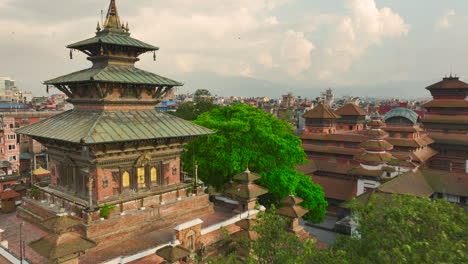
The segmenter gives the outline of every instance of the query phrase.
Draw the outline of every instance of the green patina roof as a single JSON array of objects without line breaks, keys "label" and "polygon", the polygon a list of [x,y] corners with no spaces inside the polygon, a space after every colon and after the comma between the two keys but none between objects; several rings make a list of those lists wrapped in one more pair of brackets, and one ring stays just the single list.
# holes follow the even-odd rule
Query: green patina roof
[{"label": "green patina roof", "polygon": [[418,120],[419,116],[417,113],[410,109],[401,107],[397,107],[386,113],[384,117],[384,121],[385,121],[393,117],[402,117],[406,118],[412,122],[414,124],[416,124]]},{"label": "green patina roof", "polygon": [[127,34],[117,33],[113,34],[109,33],[104,35],[98,36],[74,43],[67,46],[67,48],[79,49],[79,48],[91,45],[100,43],[112,45],[128,46],[133,47],[144,49],[150,51],[154,50],[158,50],[159,48],[136,39],[132,38]]},{"label": "green patina roof", "polygon": [[215,133],[211,130],[197,125],[193,123],[176,117],[171,115],[162,113],[156,110],[109,111],[97,110],[83,110],[75,109],[54,116],[31,125],[16,130],[16,133],[35,137],[46,138],[69,142],[91,144],[117,142],[154,139],[163,138],[184,137],[205,135]]},{"label": "green patina roof", "polygon": [[125,66],[109,65],[102,68],[91,68],[62,76],[45,82],[45,84],[65,84],[83,82],[96,81],[120,83],[144,84],[153,85],[176,86],[181,86],[182,84],[176,81],[158,75],[153,73],[142,70],[132,66]]}]

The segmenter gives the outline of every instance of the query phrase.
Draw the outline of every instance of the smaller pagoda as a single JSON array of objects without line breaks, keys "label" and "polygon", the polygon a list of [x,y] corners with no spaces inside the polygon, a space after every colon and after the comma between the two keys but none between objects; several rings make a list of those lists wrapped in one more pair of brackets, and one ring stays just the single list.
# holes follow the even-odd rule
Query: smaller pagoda
[{"label": "smaller pagoda", "polygon": [[[257,232],[253,230],[253,226],[256,224],[254,219],[253,219],[249,216],[250,217],[245,218],[235,224],[241,228],[241,230],[231,235],[231,238],[235,240],[234,241],[238,240],[242,241],[243,239],[247,239],[250,241],[256,241],[260,238]],[[250,252],[249,253],[249,249],[245,244],[241,243],[236,243],[237,251],[239,257],[244,258],[248,257]]]},{"label": "smaller pagoda", "polygon": [[305,133],[316,133],[331,134],[336,132],[336,126],[337,120],[342,117],[337,114],[326,104],[321,103],[311,110],[307,112],[302,117],[305,118]]},{"label": "smaller pagoda", "polygon": [[269,192],[264,188],[254,183],[254,182],[262,177],[259,174],[253,173],[247,169],[243,172],[234,176],[233,180],[237,182],[229,185],[225,192],[229,196],[233,199],[240,202],[240,206],[239,210],[243,212],[254,209],[258,197]]},{"label": "smaller pagoda", "polygon": [[385,125],[380,115],[376,113],[371,115],[371,121],[367,123],[367,128],[364,132],[364,134],[368,139],[359,145],[359,146],[366,151],[358,155],[354,158],[360,163],[362,167],[368,170],[379,170],[394,158],[391,153],[386,152],[393,149],[393,146],[384,139],[390,135],[382,129]]},{"label": "smaller pagoda", "polygon": [[73,229],[82,223],[81,219],[67,215],[59,215],[45,220],[41,223],[44,228],[48,229],[51,233],[48,235],[40,239],[30,243],[30,247],[35,251],[53,263],[79,263],[78,259],[80,255],[84,254],[87,250],[96,246],[95,242],[85,238]]},{"label": "smaller pagoda", "polygon": [[156,254],[161,257],[167,261],[167,263],[175,264],[182,263],[187,263],[185,260],[189,259],[190,253],[191,255],[190,250],[187,249],[179,245],[173,246],[174,245],[169,245],[157,250]]},{"label": "smaller pagoda", "polygon": [[292,233],[299,237],[302,241],[309,237],[309,233],[306,232],[303,227],[299,225],[299,219],[309,211],[303,207],[299,205],[304,200],[291,194],[280,201],[283,205],[277,212],[278,215],[288,218],[290,221],[289,226],[285,227],[287,231]]}]

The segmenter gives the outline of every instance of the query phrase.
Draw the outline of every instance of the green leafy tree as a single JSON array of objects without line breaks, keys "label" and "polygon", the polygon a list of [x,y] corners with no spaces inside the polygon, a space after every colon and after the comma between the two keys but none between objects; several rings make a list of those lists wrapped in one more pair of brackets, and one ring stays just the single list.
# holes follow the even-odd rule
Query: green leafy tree
[{"label": "green leafy tree", "polygon": [[232,106],[219,108],[200,115],[194,122],[199,125],[212,129],[216,134],[195,139],[187,147],[187,151],[183,156],[186,171],[193,171],[193,163],[196,159],[199,166],[199,175],[203,181],[219,189],[230,180],[232,176],[243,171],[248,167],[251,171],[262,174],[259,184],[269,189],[269,194],[262,196],[262,203],[266,205],[277,202],[282,198],[292,193],[297,195],[304,199],[303,206],[311,211],[304,217],[316,221],[320,221],[325,213],[326,203],[321,187],[312,183],[310,178],[296,171],[296,165],[306,162],[305,154],[301,146],[301,140],[293,134],[291,126],[287,123],[277,119],[261,110],[248,105],[236,104]]},{"label": "green leafy tree", "polygon": [[198,89],[194,94],[194,102],[197,103],[204,101],[212,102],[212,96],[211,92],[205,89]]},{"label": "green leafy tree", "polygon": [[350,236],[340,236],[334,247],[334,251],[346,252],[346,258],[352,263],[448,263],[468,263],[468,250],[467,246],[468,236],[468,214],[461,208],[442,199],[438,200],[402,195],[393,195],[390,202],[379,196],[373,196],[369,203],[365,205],[355,202],[350,205],[355,221],[359,222],[358,235]]},{"label": "green leafy tree", "polygon": [[169,112],[169,113],[186,120],[190,120],[191,121],[196,119],[202,113],[210,111],[219,107],[220,106],[216,105],[209,101],[201,101],[197,103],[191,102],[187,102],[180,104],[176,111],[174,112]]},{"label": "green leafy tree", "polygon": [[196,106],[194,102],[187,102],[180,104],[175,112],[167,112],[174,115],[180,118],[187,120],[194,120],[196,119],[198,115],[196,111]]},{"label": "green leafy tree", "polygon": [[260,212],[254,220],[255,224],[251,230],[258,234],[258,239],[254,241],[248,239],[247,237],[235,239],[234,242],[235,248],[243,248],[250,253],[245,259],[240,260],[235,258],[236,252],[228,256],[220,256],[207,262],[214,264],[228,263],[235,264],[243,263],[252,264],[286,264],[309,263],[346,264],[342,257],[338,257],[331,254],[326,250],[322,250],[315,247],[313,240],[309,239],[305,241],[301,241],[293,234],[284,230],[290,220],[277,215],[273,207],[265,212]]}]

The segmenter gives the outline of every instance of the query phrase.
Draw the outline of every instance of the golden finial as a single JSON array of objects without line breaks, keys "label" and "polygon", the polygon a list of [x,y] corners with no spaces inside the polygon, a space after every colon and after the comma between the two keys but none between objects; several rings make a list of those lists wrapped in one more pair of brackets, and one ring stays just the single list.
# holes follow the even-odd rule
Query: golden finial
[{"label": "golden finial", "polygon": [[126,24],[122,23],[121,28],[124,29],[125,29],[125,25]]},{"label": "golden finial", "polygon": [[96,29],[98,32],[101,31],[100,23],[98,21]]},{"label": "golden finial", "polygon": [[126,27],[125,28],[126,32],[129,32],[129,25],[127,21],[126,23]]},{"label": "golden finial", "polygon": [[104,28],[115,28],[117,29],[121,27],[120,20],[117,9],[116,5],[115,0],[111,0],[106,18],[104,25]]}]

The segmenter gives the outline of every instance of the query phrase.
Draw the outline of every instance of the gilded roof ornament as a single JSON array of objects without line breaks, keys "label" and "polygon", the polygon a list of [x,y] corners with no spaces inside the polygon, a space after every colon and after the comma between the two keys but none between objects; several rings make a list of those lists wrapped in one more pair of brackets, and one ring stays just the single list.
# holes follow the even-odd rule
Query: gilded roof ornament
[{"label": "gilded roof ornament", "polygon": [[120,20],[117,9],[116,5],[115,0],[111,0],[106,18],[104,25],[104,28],[112,28],[119,29],[121,26]]},{"label": "gilded roof ornament", "polygon": [[98,32],[101,31],[100,23],[98,21],[96,29]]}]

